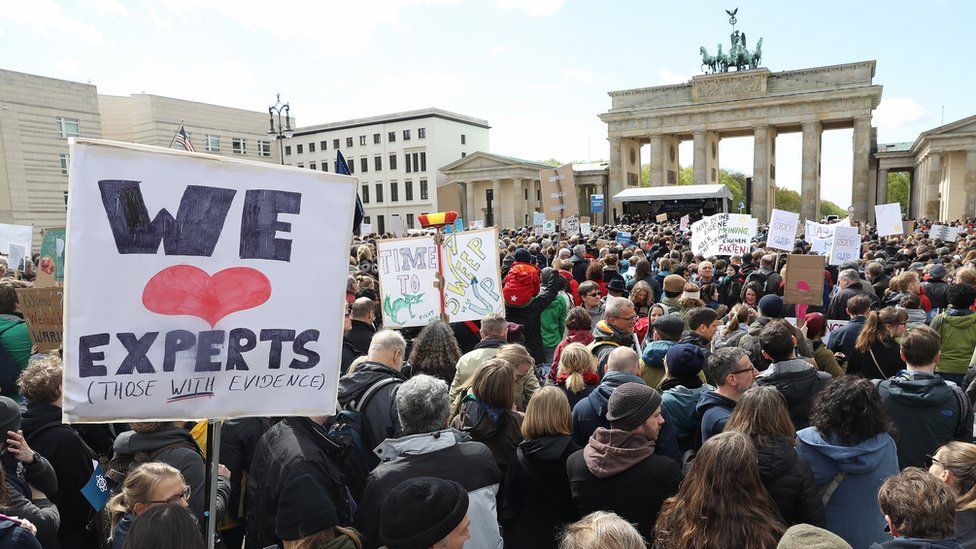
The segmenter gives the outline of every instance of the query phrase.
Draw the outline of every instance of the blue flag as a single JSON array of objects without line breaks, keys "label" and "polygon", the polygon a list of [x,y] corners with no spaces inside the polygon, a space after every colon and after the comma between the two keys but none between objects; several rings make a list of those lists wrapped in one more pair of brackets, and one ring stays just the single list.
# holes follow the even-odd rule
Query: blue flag
[{"label": "blue flag", "polygon": [[[353,227],[353,234],[360,235],[360,228],[365,215],[364,209],[357,187],[356,203]],[[350,175],[350,171],[341,151],[337,150],[336,153],[336,173],[344,175]]]},{"label": "blue flag", "polygon": [[81,493],[85,496],[96,512],[101,511],[107,503],[110,494],[107,480],[100,465],[96,463],[95,469],[91,477],[85,486],[81,489]]}]

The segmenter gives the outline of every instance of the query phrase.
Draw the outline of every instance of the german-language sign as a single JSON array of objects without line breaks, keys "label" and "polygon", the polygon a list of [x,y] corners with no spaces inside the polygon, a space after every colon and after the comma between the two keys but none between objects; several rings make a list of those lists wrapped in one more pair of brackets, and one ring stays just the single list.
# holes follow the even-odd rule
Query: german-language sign
[{"label": "german-language sign", "polygon": [[876,205],[875,207],[877,230],[879,236],[886,236],[902,234],[904,229],[902,224],[900,202],[881,205]]},{"label": "german-language sign", "polygon": [[[333,414],[341,349],[346,264],[325,252],[349,247],[357,180],[336,174],[96,140],[78,140],[72,143],[65,286],[64,415],[68,422],[91,422]],[[112,271],[111,283],[106,283],[106,270]]]},{"label": "german-language sign", "polygon": [[705,217],[691,225],[692,235],[692,251],[697,255],[709,256],[728,255],[741,255],[751,252],[751,240],[756,234],[758,220],[746,214],[731,214],[724,213]]},{"label": "german-language sign", "polygon": [[56,283],[62,283],[64,279],[64,262],[66,239],[65,228],[44,230],[40,254],[40,258],[35,282],[35,286],[39,287],[52,286]]},{"label": "german-language sign", "polygon": [[38,352],[46,352],[56,350],[62,345],[63,321],[63,289],[59,287],[49,288],[22,288],[16,290],[19,308],[26,320],[31,340]]},{"label": "german-language sign", "polygon": [[846,262],[857,259],[860,255],[861,237],[858,228],[854,227],[837,226],[834,231],[829,259],[829,265],[840,265]]},{"label": "german-language sign", "polygon": [[767,238],[767,247],[787,251],[792,251],[795,244],[796,233],[799,222],[799,213],[775,209],[773,208],[769,224],[769,230]]},{"label": "german-language sign", "polygon": [[501,284],[500,267],[498,257],[498,241],[496,228],[491,228],[457,233],[445,236],[442,246],[442,270],[444,281],[444,291],[445,307],[450,322],[460,322],[480,319],[489,312],[504,314],[505,308]]},{"label": "german-language sign", "polygon": [[554,169],[548,169],[540,170],[540,176],[543,211],[547,218],[561,218],[578,215],[577,195],[575,190],[573,164],[567,164]]},{"label": "german-language sign", "polygon": [[438,270],[438,249],[433,236],[425,237],[377,241],[377,260],[379,272],[380,294],[384,327],[394,328],[422,326],[439,317],[441,310],[440,290],[436,285],[436,277]]}]

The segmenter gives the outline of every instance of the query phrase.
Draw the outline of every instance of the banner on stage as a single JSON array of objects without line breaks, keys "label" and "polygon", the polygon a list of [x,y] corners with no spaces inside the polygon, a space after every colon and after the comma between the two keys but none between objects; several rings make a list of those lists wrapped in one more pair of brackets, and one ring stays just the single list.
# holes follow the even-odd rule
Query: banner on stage
[{"label": "banner on stage", "polygon": [[384,240],[377,241],[377,258],[379,274],[380,297],[383,314],[383,326],[387,328],[400,328],[426,325],[432,320],[439,318],[441,310],[441,297],[437,285],[438,259],[438,248],[433,236],[415,238]]},{"label": "banner on stage", "polygon": [[769,224],[769,230],[767,238],[767,247],[787,251],[793,251],[795,244],[796,234],[799,222],[799,213],[773,209]]},{"label": "banner on stage", "polygon": [[445,307],[450,322],[458,322],[479,320],[486,314],[493,312],[505,315],[505,306],[502,294],[500,267],[498,259],[498,240],[496,228],[490,228],[448,235],[444,238],[441,251]]},{"label": "banner on stage", "polygon": [[144,146],[86,139],[72,140],[65,275],[64,378],[64,418],[68,422],[166,421],[257,416],[329,415],[334,413],[342,343],[348,265],[322,251],[348,249],[356,200],[356,178],[336,174]]}]

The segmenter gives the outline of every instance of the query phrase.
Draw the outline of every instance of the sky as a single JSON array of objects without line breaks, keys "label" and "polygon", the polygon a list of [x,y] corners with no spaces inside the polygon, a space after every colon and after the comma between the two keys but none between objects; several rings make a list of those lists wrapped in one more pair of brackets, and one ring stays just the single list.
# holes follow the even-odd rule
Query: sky
[{"label": "sky", "polygon": [[[607,91],[683,82],[700,72],[699,45],[727,44],[730,29],[725,9],[739,8],[737,28],[748,35],[750,45],[763,36],[763,65],[773,72],[877,59],[875,82],[885,88],[873,120],[881,143],[913,141],[920,132],[975,114],[976,64],[971,41],[976,1],[804,2],[662,2],[647,0],[279,0],[271,3],[248,0],[7,0],[0,11],[0,68],[96,84],[102,94],[148,93],[266,112],[279,92],[300,126],[434,106],[490,121],[490,152],[534,160],[555,158],[564,162],[605,159],[608,155],[607,129],[597,116],[611,107]],[[824,132],[821,196],[843,207],[850,204],[852,134],[850,129]],[[799,190],[801,158],[800,133],[777,138],[777,185]],[[752,173],[752,138],[723,139],[719,151],[721,168]],[[681,165],[692,164],[691,141],[678,148]]]}]

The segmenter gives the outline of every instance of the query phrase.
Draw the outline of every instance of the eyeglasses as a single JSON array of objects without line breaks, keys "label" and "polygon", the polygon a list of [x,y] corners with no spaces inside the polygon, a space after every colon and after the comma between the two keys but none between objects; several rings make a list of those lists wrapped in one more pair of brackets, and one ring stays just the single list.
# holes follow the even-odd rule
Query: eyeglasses
[{"label": "eyeglasses", "polygon": [[601,297],[601,293],[599,292],[593,292],[586,294],[586,297]]},{"label": "eyeglasses", "polygon": [[926,469],[930,468],[933,464],[937,464],[944,469],[945,465],[934,456],[930,455],[925,456],[924,464]]},{"label": "eyeglasses", "polygon": [[639,316],[636,314],[633,315],[628,317],[613,317],[615,318],[623,320],[626,322],[635,322]]},{"label": "eyeglasses", "polygon": [[742,373],[749,372],[757,369],[756,368],[753,364],[753,366],[730,372],[730,374],[735,375]]},{"label": "eyeglasses", "polygon": [[181,501],[188,501],[191,493],[191,486],[184,486],[183,491],[179,494],[173,496],[165,500],[152,500],[148,503],[159,504],[177,504]]}]

